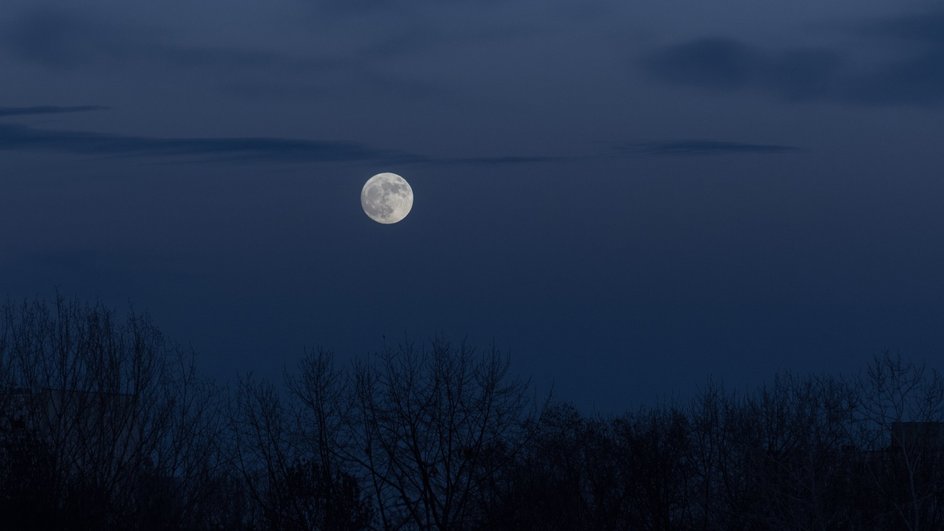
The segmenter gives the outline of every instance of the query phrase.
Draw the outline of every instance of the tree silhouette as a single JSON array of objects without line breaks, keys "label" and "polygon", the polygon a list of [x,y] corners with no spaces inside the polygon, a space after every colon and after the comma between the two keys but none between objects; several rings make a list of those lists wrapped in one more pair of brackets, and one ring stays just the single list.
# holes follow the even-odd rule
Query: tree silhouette
[{"label": "tree silhouette", "polygon": [[428,350],[418,350],[409,342],[386,351],[356,368],[355,393],[356,415],[353,420],[351,434],[355,444],[349,458],[365,471],[384,527],[398,528],[406,525],[422,529],[457,529],[481,520],[480,501],[489,485],[506,463],[495,457],[501,452],[514,452],[521,440],[520,429],[526,419],[526,385],[507,378],[508,361],[495,350],[479,356],[466,342],[456,346],[442,340],[434,340]]},{"label": "tree silhouette", "polygon": [[329,351],[308,351],[280,385],[245,375],[231,391],[199,378],[191,356],[166,339],[147,317],[132,312],[122,317],[101,305],[87,305],[59,298],[52,302],[34,301],[0,307],[0,527],[13,529],[482,530],[929,530],[944,529],[944,380],[936,371],[887,353],[876,357],[858,377],[781,375],[752,392],[734,394],[712,381],[687,404],[644,407],[622,415],[590,417],[563,401],[532,405],[527,384],[510,376],[507,356],[436,338],[421,348],[408,341],[340,368]]},{"label": "tree silhouette", "polygon": [[[84,305],[59,298],[51,305],[39,301],[3,307],[0,322],[0,364],[3,370],[4,480],[0,487],[6,514],[20,521],[49,522],[53,528],[177,528],[196,518],[200,499],[208,493],[207,476],[218,463],[214,456],[221,427],[210,412],[214,397],[211,387],[198,380],[190,359],[168,342],[144,315],[131,314],[123,321],[101,305]],[[146,515],[160,514],[165,525],[158,525]]]},{"label": "tree silhouette", "polygon": [[944,417],[944,380],[939,373],[926,367],[906,362],[899,356],[887,352],[874,359],[857,383],[861,394],[861,403],[857,413],[860,424],[860,443],[874,454],[867,468],[882,503],[904,528],[913,531],[924,529],[938,529],[944,527],[944,440],[941,422]]}]

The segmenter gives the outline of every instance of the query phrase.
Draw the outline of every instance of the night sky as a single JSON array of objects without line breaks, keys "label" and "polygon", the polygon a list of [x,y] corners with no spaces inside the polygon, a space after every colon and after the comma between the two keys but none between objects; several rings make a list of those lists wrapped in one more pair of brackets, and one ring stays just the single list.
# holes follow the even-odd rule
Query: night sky
[{"label": "night sky", "polygon": [[[344,362],[408,337],[422,342],[437,334],[508,352],[514,371],[588,410],[606,411],[689,397],[711,377],[736,388],[755,386],[782,370],[839,374],[860,369],[885,348],[941,368],[944,339],[944,10],[938,3],[891,0],[820,0],[815,2],[558,0],[238,0],[88,1],[4,0],[0,15],[0,295],[16,298],[61,294],[149,312],[167,336],[194,349],[203,372],[224,382],[249,371],[276,379],[311,347],[332,348]],[[400,224],[382,226],[365,216],[358,199],[365,180],[384,170],[405,176],[416,194],[412,213]]]}]

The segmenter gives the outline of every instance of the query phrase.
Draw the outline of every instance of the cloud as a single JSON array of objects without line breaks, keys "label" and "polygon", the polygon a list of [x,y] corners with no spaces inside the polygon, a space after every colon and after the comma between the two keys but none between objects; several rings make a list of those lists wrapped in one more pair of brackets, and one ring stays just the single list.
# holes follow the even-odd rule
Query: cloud
[{"label": "cloud", "polygon": [[[0,151],[35,151],[85,155],[194,158],[217,160],[248,160],[314,162],[378,162],[404,164],[463,165],[491,166],[537,164],[595,158],[600,156],[520,156],[516,155],[448,158],[437,159],[414,154],[373,148],[360,143],[259,137],[183,138],[160,138],[98,133],[94,132],[49,130],[14,124],[0,124]],[[674,140],[631,144],[618,149],[623,154],[669,155],[748,154],[775,154],[799,151],[795,146],[745,143],[710,140]]]},{"label": "cloud", "polygon": [[679,140],[633,144],[622,149],[629,152],[656,155],[702,155],[725,154],[780,154],[800,151],[800,148],[794,146],[771,144],[759,144],[724,141],[691,139],[693,140]]},{"label": "cloud", "polygon": [[719,38],[705,38],[660,50],[645,60],[645,66],[651,73],[668,81],[677,83],[699,85],[712,88],[725,89],[740,88],[748,84],[755,75],[762,60],[756,50],[735,40]]},{"label": "cloud", "polygon": [[685,139],[681,140],[657,141],[627,144],[615,147],[614,151],[607,153],[578,156],[557,155],[472,157],[444,159],[430,159],[424,162],[431,164],[485,166],[495,166],[556,163],[595,159],[611,158],[615,156],[632,156],[649,155],[672,156],[762,154],[780,154],[802,151],[798,147],[785,145],[748,143],[698,139]]},{"label": "cloud", "polygon": [[[287,97],[298,100],[356,95],[362,92],[374,94],[381,86],[384,96],[409,97],[444,96],[449,93],[438,81],[412,80],[404,72],[387,69],[389,57],[373,56],[368,49],[352,49],[346,41],[366,38],[355,32],[349,37],[332,26],[330,31],[340,34],[340,45],[335,47],[323,45],[324,37],[313,38],[311,45],[295,45],[288,47],[279,39],[266,39],[259,44],[263,29],[255,32],[252,39],[233,41],[233,37],[222,39],[211,31],[193,36],[165,20],[166,29],[135,21],[119,20],[110,15],[72,9],[43,7],[31,9],[8,17],[8,22],[0,26],[0,54],[19,63],[42,67],[50,72],[94,72],[107,81],[119,73],[122,80],[152,79],[156,75],[163,77],[181,76],[182,84],[207,83],[231,96],[282,101]],[[372,36],[374,31],[364,31],[363,35]]]},{"label": "cloud", "polygon": [[1,42],[6,50],[19,59],[52,67],[72,67],[97,61],[103,58],[124,59],[140,51],[141,34],[137,32],[130,32],[105,24],[94,18],[69,11],[40,8],[28,11],[14,21],[4,32]]},{"label": "cloud", "polygon": [[16,107],[0,107],[0,117],[34,115],[57,114],[96,111],[109,109],[109,107],[92,105],[84,105],[82,106],[38,106]]},{"label": "cloud", "polygon": [[855,32],[860,38],[879,41],[888,46],[897,57],[890,61],[864,69],[849,78],[849,88],[844,96],[851,101],[875,105],[887,105],[903,103],[928,106],[944,104],[944,13],[944,9],[938,8],[884,19],[873,20],[861,25]]},{"label": "cloud", "polygon": [[[166,138],[37,128],[20,124],[0,123],[0,151],[29,151],[84,155],[152,157],[210,160],[243,160],[315,162],[377,162],[402,164],[475,165],[490,166],[556,162],[578,158],[565,156],[502,156],[431,158],[411,153],[373,148],[362,143],[266,137]],[[107,108],[96,106],[63,107],[59,106],[37,106],[33,107],[0,107],[0,115],[24,115],[36,113],[75,112]]]},{"label": "cloud", "polygon": [[446,159],[435,160],[430,162],[441,164],[470,165],[494,166],[501,165],[512,165],[553,162],[559,162],[567,160],[572,160],[576,157],[550,156],[496,156],[492,157],[473,157]]},{"label": "cloud", "polygon": [[73,68],[90,65],[113,65],[156,64],[187,68],[216,68],[229,69],[252,68],[331,68],[339,66],[336,61],[309,59],[271,51],[240,49],[233,47],[211,47],[175,44],[169,41],[167,33],[143,26],[111,23],[86,13],[69,10],[42,8],[28,11],[3,30],[0,45],[16,59],[53,68]]},{"label": "cloud", "polygon": [[944,46],[940,49],[931,50],[855,74],[848,78],[844,92],[838,95],[844,101],[869,105],[893,105],[934,106],[944,104]]},{"label": "cloud", "polygon": [[828,101],[847,104],[883,106],[894,105],[927,106],[944,104],[944,14],[944,9],[927,13],[911,14],[866,23],[856,28],[851,37],[878,45],[890,59],[866,56],[864,50],[851,54],[823,48],[791,48],[769,50],[738,40],[718,37],[697,39],[656,50],[641,61],[641,68],[662,82],[718,92],[753,91],[789,101]]},{"label": "cloud", "polygon": [[[386,163],[473,166],[498,166],[554,163],[614,156],[614,153],[591,155],[520,155],[431,158],[415,154],[374,148],[360,143],[265,137],[152,137],[80,131],[45,129],[19,124],[0,123],[0,151],[28,151],[60,153],[78,155],[159,157],[223,161],[228,160],[254,160],[292,162],[381,162]],[[630,144],[619,148],[619,155],[676,155],[737,154],[771,154],[798,151],[792,146],[707,140],[673,140]],[[34,106],[30,107],[0,107],[0,117],[61,112],[76,112],[108,108],[99,106]]]},{"label": "cloud", "polygon": [[39,129],[21,125],[0,124],[0,150],[17,151],[39,151],[89,155],[155,156],[186,157],[207,157],[219,159],[253,159],[291,161],[345,162],[359,161],[418,162],[425,160],[417,155],[377,149],[358,143],[258,137],[204,138],[165,138],[145,137],[78,131],[66,131]]},{"label": "cloud", "polygon": [[895,39],[905,41],[944,44],[944,9],[931,10],[906,14],[900,16],[869,21],[863,24],[856,31],[864,37],[875,37]]},{"label": "cloud", "polygon": [[659,50],[645,59],[642,65],[650,74],[666,82],[719,91],[743,90],[750,89],[771,93],[783,99],[792,100],[811,100],[824,98],[833,91],[843,62],[838,54],[822,48],[799,48],[769,52],[736,40],[723,38],[704,38]]}]

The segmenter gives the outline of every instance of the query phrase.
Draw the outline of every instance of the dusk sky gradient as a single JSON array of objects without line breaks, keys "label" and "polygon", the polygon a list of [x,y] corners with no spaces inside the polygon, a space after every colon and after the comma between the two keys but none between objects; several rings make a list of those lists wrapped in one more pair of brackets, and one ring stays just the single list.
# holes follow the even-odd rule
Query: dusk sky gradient
[{"label": "dusk sky gradient", "polygon": [[[886,349],[941,368],[944,324],[944,8],[934,1],[824,0],[818,2],[549,0],[324,0],[88,1],[5,0],[0,18],[0,294],[13,298],[62,294],[147,311],[170,338],[193,347],[204,372],[225,382],[246,371],[277,378],[312,346],[333,349],[343,362],[408,337],[422,342],[437,334],[508,352],[514,370],[563,399],[603,412],[690,396],[710,378],[750,388],[782,370],[843,374]],[[406,177],[415,192],[413,211],[401,224],[384,226],[367,219],[359,205],[360,189],[369,176],[386,170]]]}]

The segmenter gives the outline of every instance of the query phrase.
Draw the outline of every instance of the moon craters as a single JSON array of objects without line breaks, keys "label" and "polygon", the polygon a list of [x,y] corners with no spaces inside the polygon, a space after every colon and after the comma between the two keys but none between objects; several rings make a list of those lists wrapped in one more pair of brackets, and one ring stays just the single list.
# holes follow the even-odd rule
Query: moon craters
[{"label": "moon craters", "polygon": [[364,212],[373,220],[382,224],[392,224],[403,220],[411,211],[413,203],[413,190],[403,177],[393,173],[385,172],[373,176],[365,184],[361,193],[361,202]]}]

